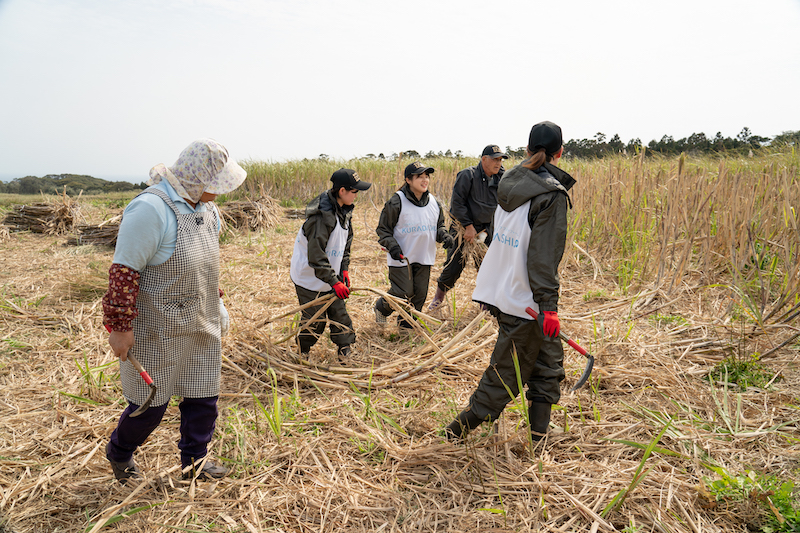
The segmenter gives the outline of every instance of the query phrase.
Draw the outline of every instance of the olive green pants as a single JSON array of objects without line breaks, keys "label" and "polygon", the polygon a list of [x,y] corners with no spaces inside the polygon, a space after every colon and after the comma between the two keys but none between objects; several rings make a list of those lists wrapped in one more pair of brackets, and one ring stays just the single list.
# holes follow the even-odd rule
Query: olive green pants
[{"label": "olive green pants", "polygon": [[[305,323],[298,335],[298,341],[302,352],[306,352],[315,344],[324,331],[327,320],[330,324],[331,341],[338,346],[346,346],[354,343],[356,337],[352,325],[352,320],[347,311],[344,300],[334,298],[334,300],[324,313],[311,323],[307,323],[322,306],[320,305],[307,308],[302,311],[302,321]],[[296,285],[295,286],[299,302],[302,305],[326,294],[332,294],[332,291],[322,292],[312,291]]]},{"label": "olive green pants", "polygon": [[515,349],[518,358],[521,382],[527,386],[526,399],[542,403],[557,404],[560,398],[560,383],[565,377],[563,362],[564,355],[561,341],[557,338],[553,340],[545,340],[541,322],[526,320],[500,312],[495,308],[493,310],[498,322],[499,333],[489,364],[470,400],[470,409],[482,420],[495,420],[507,405],[520,393],[515,366],[512,355]]}]

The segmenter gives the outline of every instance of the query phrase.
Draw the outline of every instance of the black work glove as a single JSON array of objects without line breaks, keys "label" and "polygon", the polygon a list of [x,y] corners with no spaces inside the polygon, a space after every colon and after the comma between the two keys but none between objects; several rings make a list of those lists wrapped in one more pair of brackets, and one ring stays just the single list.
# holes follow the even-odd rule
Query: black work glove
[{"label": "black work glove", "polygon": [[399,261],[403,260],[404,258],[401,247],[397,246],[388,251],[392,259]]},{"label": "black work glove", "polygon": [[453,247],[455,243],[455,241],[453,237],[448,233],[446,233],[442,241],[443,247],[445,249],[449,249]]}]

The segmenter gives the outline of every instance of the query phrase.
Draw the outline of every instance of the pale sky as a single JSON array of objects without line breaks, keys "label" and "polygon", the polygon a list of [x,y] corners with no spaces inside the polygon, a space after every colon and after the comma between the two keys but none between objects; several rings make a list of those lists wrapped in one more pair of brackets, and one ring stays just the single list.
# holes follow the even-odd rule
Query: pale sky
[{"label": "pale sky", "polygon": [[667,2],[620,0],[497,0],[491,1],[375,0],[0,0],[0,179],[68,173],[140,182],[156,163],[172,164],[182,149],[196,138],[211,137],[225,144],[234,158],[276,161],[317,157],[322,153],[340,159],[415,149],[419,152],[453,150],[476,156],[485,145],[524,146],[532,124],[548,119],[561,125],[566,139],[590,138],[599,132],[647,142],[667,134],[677,139],[698,132],[734,137],[745,127],[766,138],[800,126],[800,0],[674,0]]}]

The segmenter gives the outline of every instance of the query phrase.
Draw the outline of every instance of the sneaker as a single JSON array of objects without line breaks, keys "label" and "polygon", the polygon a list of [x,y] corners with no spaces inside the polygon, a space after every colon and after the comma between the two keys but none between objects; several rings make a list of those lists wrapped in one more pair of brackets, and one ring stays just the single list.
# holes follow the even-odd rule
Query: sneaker
[{"label": "sneaker", "polygon": [[[222,465],[218,465],[209,460],[205,462],[203,467],[199,472],[193,467],[186,472],[183,473],[183,479],[186,480],[194,478],[202,480],[219,479],[225,476],[230,470]],[[203,460],[201,459],[197,461],[198,465]]]},{"label": "sneaker", "polygon": [[376,323],[380,325],[385,325],[387,321],[386,318],[379,310],[376,302],[376,304],[373,309],[374,310]]},{"label": "sneaker", "polygon": [[434,297],[428,307],[428,311],[431,312],[436,311],[442,304],[447,293],[437,287]]},{"label": "sneaker", "polygon": [[126,462],[115,462],[110,458],[108,450],[110,443],[108,443],[106,447],[106,456],[112,468],[112,471],[115,477],[121,484],[125,484],[128,479],[141,479],[141,472],[135,463],[132,458]]}]

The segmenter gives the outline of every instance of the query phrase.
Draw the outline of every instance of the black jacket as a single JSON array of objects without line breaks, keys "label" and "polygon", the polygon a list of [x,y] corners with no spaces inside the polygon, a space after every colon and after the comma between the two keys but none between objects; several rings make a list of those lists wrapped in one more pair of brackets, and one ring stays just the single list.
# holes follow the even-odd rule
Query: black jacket
[{"label": "black jacket", "polygon": [[551,164],[547,163],[534,171],[518,165],[506,173],[498,188],[498,205],[509,213],[531,199],[528,217],[531,233],[527,255],[527,268],[529,281],[534,300],[538,303],[541,311],[558,311],[559,285],[558,268],[565,249],[567,232],[567,209],[572,206],[567,191],[575,182],[574,178]]},{"label": "black jacket", "polygon": [[464,227],[473,224],[477,233],[490,226],[498,201],[498,185],[505,171],[501,166],[499,173],[491,177],[487,177],[480,162],[474,167],[470,167],[459,172],[453,190],[450,205],[450,215]]},{"label": "black jacket", "polygon": [[332,285],[341,280],[341,272],[334,272],[325,251],[330,235],[336,225],[337,217],[341,226],[349,231],[341,266],[341,271],[349,270],[350,252],[353,236],[353,230],[351,222],[352,211],[354,206],[340,206],[330,189],[317,197],[306,206],[306,220],[303,225],[303,232],[308,241],[308,263],[314,270],[315,276],[324,282]]},{"label": "black jacket", "polygon": [[[378,225],[376,229],[379,242],[384,248],[390,252],[396,251],[402,254],[403,252],[394,237],[394,229],[398,221],[402,206],[401,199],[394,193],[385,204],[380,216]],[[430,199],[430,195],[428,191],[424,192],[419,201],[410,189],[407,183],[399,190],[411,203],[419,207],[423,207],[427,206]],[[444,213],[441,203],[437,201],[440,210],[437,222],[437,227],[436,242],[442,242],[445,238],[447,232],[445,228]]]}]

